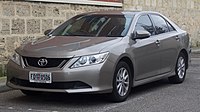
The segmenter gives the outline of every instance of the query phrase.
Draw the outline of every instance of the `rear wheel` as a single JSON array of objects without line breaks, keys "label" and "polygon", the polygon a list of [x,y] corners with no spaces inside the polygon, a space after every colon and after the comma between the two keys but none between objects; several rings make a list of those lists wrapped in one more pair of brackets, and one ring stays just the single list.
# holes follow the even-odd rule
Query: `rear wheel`
[{"label": "rear wheel", "polygon": [[113,80],[113,90],[111,94],[110,95],[111,100],[117,102],[121,102],[126,100],[131,90],[132,84],[132,78],[130,68],[126,62],[120,61],[122,62],[119,62],[115,70],[115,72]]},{"label": "rear wheel", "polygon": [[184,81],[186,74],[186,60],[187,62],[185,55],[182,53],[180,53],[177,60],[175,70],[176,75],[168,78],[171,83],[182,83]]}]

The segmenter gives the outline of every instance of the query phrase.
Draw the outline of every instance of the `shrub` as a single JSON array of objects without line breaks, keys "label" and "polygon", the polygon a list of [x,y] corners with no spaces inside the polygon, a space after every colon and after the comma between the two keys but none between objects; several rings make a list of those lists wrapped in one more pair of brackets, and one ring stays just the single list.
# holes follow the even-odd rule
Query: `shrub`
[{"label": "shrub", "polygon": [[5,65],[0,65],[0,77],[6,76],[5,71]]}]

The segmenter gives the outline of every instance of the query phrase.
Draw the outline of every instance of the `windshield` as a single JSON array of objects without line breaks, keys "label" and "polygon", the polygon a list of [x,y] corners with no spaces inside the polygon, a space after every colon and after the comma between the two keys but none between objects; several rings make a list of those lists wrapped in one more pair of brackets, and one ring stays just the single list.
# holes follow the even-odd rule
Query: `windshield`
[{"label": "windshield", "polygon": [[87,36],[98,37],[124,37],[127,33],[131,23],[132,19],[132,17],[131,16],[121,15],[78,15],[80,16],[75,16],[75,17],[69,20],[53,31],[52,34],[54,36]]}]

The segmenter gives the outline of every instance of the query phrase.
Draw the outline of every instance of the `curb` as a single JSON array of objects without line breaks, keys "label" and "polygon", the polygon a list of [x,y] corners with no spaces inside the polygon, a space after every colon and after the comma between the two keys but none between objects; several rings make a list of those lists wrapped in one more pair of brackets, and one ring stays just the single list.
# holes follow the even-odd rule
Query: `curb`
[{"label": "curb", "polygon": [[7,86],[6,85],[6,77],[0,77],[0,93],[5,92],[12,90],[12,89]]},{"label": "curb", "polygon": [[198,54],[200,54],[200,47],[199,49],[193,48],[195,49],[191,49],[191,53]]},{"label": "curb", "polygon": [[191,58],[200,58],[200,48],[195,48],[191,49],[191,56],[190,54]]},{"label": "curb", "polygon": [[5,85],[0,85],[0,93],[5,92],[12,90],[12,89]]}]

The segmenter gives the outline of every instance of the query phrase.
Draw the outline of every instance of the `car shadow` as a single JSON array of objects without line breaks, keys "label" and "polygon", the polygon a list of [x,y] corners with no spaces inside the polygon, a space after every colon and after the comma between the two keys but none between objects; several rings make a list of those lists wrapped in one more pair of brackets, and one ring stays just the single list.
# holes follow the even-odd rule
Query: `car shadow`
[{"label": "car shadow", "polygon": [[[18,93],[21,95],[18,97],[14,97],[16,98],[8,99],[12,102],[14,102],[22,104],[27,104],[50,105],[59,106],[63,105],[72,107],[76,107],[91,106],[97,106],[110,104],[114,103],[107,99],[107,94],[76,94],[58,93],[43,93],[39,95],[35,96],[28,96],[22,94],[22,93]],[[150,83],[140,86],[133,88],[132,89],[130,96],[128,100],[130,100],[130,98],[135,98],[145,95],[143,94],[148,94],[149,92],[153,92],[158,91],[159,93],[159,89],[171,86],[173,84],[171,84],[165,79]],[[20,92],[19,90],[18,92]]]},{"label": "car shadow", "polygon": [[163,89],[169,87],[169,86],[173,86],[174,85],[170,83],[167,78],[165,79],[163,79],[153,82],[142,85],[132,88],[132,90],[130,94],[130,96],[138,97],[144,95],[144,94],[148,94],[149,92],[153,92],[158,91],[159,93],[159,89]]}]

